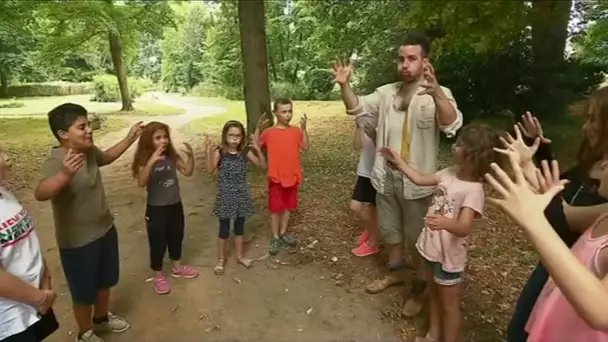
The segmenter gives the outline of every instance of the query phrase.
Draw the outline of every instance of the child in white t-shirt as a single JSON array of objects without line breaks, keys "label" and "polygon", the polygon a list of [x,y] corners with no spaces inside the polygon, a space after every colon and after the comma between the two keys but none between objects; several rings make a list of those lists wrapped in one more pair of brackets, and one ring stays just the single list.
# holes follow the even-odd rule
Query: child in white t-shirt
[{"label": "child in white t-shirt", "polygon": [[353,147],[360,152],[360,156],[357,171],[357,179],[350,204],[350,208],[359,218],[364,232],[358,237],[357,246],[351,252],[356,256],[362,257],[375,254],[379,251],[380,234],[379,232],[377,211],[376,206],[376,192],[370,180],[376,153],[375,142],[368,134],[374,135],[374,131],[368,129],[368,132],[356,122],[353,141]]},{"label": "child in white t-shirt", "polygon": [[32,219],[11,192],[6,189],[3,185],[8,179],[11,163],[7,154],[0,150],[0,326],[0,342],[41,341],[58,329],[58,324],[52,309],[55,298],[55,294],[51,288],[50,276],[41,252],[38,238],[35,232]]}]

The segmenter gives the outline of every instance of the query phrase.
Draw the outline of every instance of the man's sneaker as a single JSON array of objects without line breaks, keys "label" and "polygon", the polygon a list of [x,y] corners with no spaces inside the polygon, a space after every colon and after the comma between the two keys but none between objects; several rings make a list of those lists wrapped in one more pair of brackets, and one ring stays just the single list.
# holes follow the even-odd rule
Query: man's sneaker
[{"label": "man's sneaker", "polygon": [[199,272],[193,268],[188,266],[184,266],[182,265],[180,266],[172,269],[172,273],[171,276],[175,278],[181,278],[179,277],[190,279],[195,278],[199,276]]},{"label": "man's sneaker", "polygon": [[286,245],[290,247],[292,247],[296,246],[297,242],[296,238],[294,236],[286,234],[285,234],[280,237],[280,238],[282,242]]},{"label": "man's sneaker", "polygon": [[281,240],[277,238],[272,238],[270,242],[269,250],[269,254],[272,255],[274,255],[278,254],[282,244]]},{"label": "man's sneaker", "polygon": [[358,247],[351,250],[352,254],[353,254],[358,257],[363,257],[375,254],[379,252],[379,250],[377,247],[366,241],[367,242],[364,242]]},{"label": "man's sneaker", "polygon": [[[108,313],[108,320],[100,323],[95,323],[93,329],[96,331],[124,332],[130,328],[130,325],[124,319],[109,312]],[[95,341],[97,340],[92,340]]]},{"label": "man's sneaker", "polygon": [[93,330],[90,330],[86,332],[79,337],[77,334],[76,341],[77,342],[104,342],[104,340],[94,334]]}]

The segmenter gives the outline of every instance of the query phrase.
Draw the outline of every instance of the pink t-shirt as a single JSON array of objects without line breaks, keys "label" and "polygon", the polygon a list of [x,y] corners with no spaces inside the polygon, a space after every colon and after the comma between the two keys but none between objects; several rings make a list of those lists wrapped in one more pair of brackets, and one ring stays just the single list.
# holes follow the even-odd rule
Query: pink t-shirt
[{"label": "pink t-shirt", "polygon": [[[550,277],[542,291],[533,309],[525,329],[529,333],[528,342],[580,342],[608,342],[608,332],[595,330],[582,319]],[[608,247],[608,235],[593,237],[594,232],[600,224],[608,224],[608,214],[604,214],[588,229],[582,235],[572,247],[571,251],[582,264],[593,272],[599,278],[606,276],[606,270],[600,270],[598,259],[600,253],[605,253],[604,249]]]},{"label": "pink t-shirt", "polygon": [[[448,218],[457,218],[461,209],[467,207],[472,209],[480,216],[482,215],[485,201],[482,183],[459,180],[456,176],[456,167],[450,167],[436,173],[438,183],[433,198],[433,202],[429,208],[427,214],[441,214]],[[446,230],[432,230],[425,226],[418,238],[416,246],[421,255],[429,261],[441,263],[444,271],[453,273],[464,271],[466,262],[468,242],[467,237],[459,237]]]}]

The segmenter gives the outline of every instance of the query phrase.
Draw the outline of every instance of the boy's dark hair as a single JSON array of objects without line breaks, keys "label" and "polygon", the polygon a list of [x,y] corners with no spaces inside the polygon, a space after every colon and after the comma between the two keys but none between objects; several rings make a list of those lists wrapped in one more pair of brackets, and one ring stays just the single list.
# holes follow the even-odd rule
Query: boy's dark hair
[{"label": "boy's dark hair", "polygon": [[493,151],[495,147],[501,147],[500,138],[500,133],[494,128],[486,124],[474,123],[465,126],[461,129],[458,136],[457,143],[463,149],[465,157],[470,165],[472,165],[475,172],[474,177],[481,180],[485,174],[490,171],[490,164],[494,162],[498,163],[502,167],[504,163],[498,152]]},{"label": "boy's dark hair", "polygon": [[424,31],[419,30],[415,30],[408,33],[400,46],[412,45],[413,46],[417,45],[421,46],[422,53],[422,57],[428,57],[430,53],[431,46],[431,42],[429,38]]},{"label": "boy's dark hair", "polygon": [[69,127],[80,117],[87,117],[88,114],[86,109],[82,106],[77,104],[71,103],[65,103],[58,106],[51,110],[48,114],[48,118],[49,126],[53,134],[58,141],[60,141],[60,138],[57,131],[68,131]]},{"label": "boy's dark hair", "polygon": [[279,106],[282,105],[293,105],[292,101],[290,99],[284,98],[276,98],[273,104],[273,112],[276,112]]}]

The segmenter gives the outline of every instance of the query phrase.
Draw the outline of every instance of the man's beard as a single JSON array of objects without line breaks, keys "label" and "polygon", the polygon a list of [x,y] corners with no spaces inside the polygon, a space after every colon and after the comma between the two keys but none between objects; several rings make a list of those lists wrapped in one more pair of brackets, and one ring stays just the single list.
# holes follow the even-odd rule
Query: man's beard
[{"label": "man's beard", "polygon": [[415,76],[413,75],[406,76],[402,75],[400,75],[403,82],[408,84],[412,84],[418,82],[420,78],[420,75]]}]

